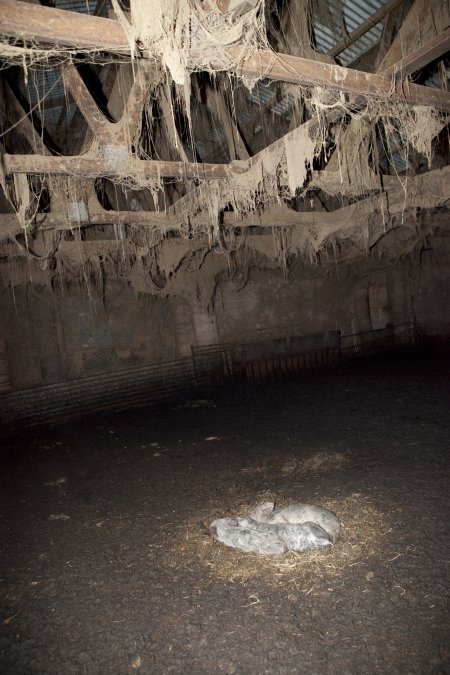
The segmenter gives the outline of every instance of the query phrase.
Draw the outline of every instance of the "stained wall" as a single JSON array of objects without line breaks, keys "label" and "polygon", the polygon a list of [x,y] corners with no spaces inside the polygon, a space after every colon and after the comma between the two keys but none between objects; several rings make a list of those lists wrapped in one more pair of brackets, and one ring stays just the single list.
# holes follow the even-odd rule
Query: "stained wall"
[{"label": "stained wall", "polygon": [[9,381],[13,389],[21,389],[185,357],[191,354],[191,345],[218,342],[236,342],[305,334],[338,329],[345,335],[414,321],[430,334],[450,334],[450,238],[446,231],[428,238],[426,245],[401,261],[370,258],[357,262],[328,265],[307,265],[299,261],[286,272],[273,264],[253,266],[247,274],[232,274],[222,260],[219,273],[216,265],[206,265],[190,276],[190,286],[172,283],[170,293],[138,293],[124,280],[108,281],[103,289],[86,288],[81,284],[56,288],[35,282],[4,288],[0,294],[0,342],[4,343]]}]

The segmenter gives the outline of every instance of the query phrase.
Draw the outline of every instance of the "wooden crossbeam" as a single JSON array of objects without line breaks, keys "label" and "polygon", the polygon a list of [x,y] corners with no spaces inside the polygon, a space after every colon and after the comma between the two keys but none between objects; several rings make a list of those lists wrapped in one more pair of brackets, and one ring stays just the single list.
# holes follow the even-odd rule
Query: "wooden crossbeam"
[{"label": "wooden crossbeam", "polygon": [[[297,131],[296,129],[247,160],[228,164],[189,163],[183,162],[155,160],[128,160],[117,158],[94,159],[83,156],[46,157],[39,155],[20,155],[6,154],[2,156],[4,172],[8,175],[15,173],[40,174],[52,174],[82,176],[95,176],[112,177],[119,176],[188,178],[211,179],[227,178],[233,175],[243,174],[258,161],[261,155],[273,152],[284,145]],[[317,115],[303,125],[312,135],[319,125],[327,126],[341,117],[343,113],[340,109],[332,109],[321,115]]]},{"label": "wooden crossbeam", "polygon": [[[241,54],[239,48],[229,48],[230,59],[240,61],[236,73],[248,77],[262,77],[299,84],[305,86],[322,86],[366,96],[379,96],[399,99],[408,104],[435,106],[450,112],[450,93],[411,84],[406,91],[393,92],[390,78],[340,67],[335,64],[324,63],[308,59],[260,51],[241,62]],[[78,49],[120,52],[130,52],[124,29],[118,21],[35,5],[15,0],[0,0],[0,34],[21,39],[39,41],[54,45],[71,46]],[[189,61],[190,65],[196,66],[200,56],[193,49]]]},{"label": "wooden crossbeam", "polygon": [[[450,112],[450,93],[420,85],[410,84],[404,91],[392,89],[392,80],[381,75],[373,74],[342,67],[335,64],[324,63],[296,57],[267,52],[260,50],[240,63],[236,71],[238,75],[243,75],[247,77],[258,77],[288,82],[305,86],[321,86],[365,96],[374,96],[385,97],[411,105],[433,106]],[[228,50],[231,56],[238,55],[234,48]],[[191,56],[192,63],[195,57]]]},{"label": "wooden crossbeam", "polygon": [[16,0],[0,0],[0,34],[9,37],[65,47],[70,47],[81,50],[108,51],[130,54],[130,46],[124,30],[119,22],[95,16],[33,4]]},{"label": "wooden crossbeam", "polygon": [[230,160],[241,159],[248,159],[250,155],[244,142],[239,129],[235,120],[234,120],[225,96],[221,89],[210,91],[209,96],[212,100],[212,107],[218,119],[222,121],[226,140],[228,145],[229,153]]},{"label": "wooden crossbeam", "polygon": [[[232,227],[287,227],[306,226],[321,232],[323,236],[329,236],[330,227],[333,231],[356,224],[366,222],[368,217],[376,211],[383,211],[386,216],[400,213],[411,208],[435,209],[445,206],[450,197],[450,166],[409,178],[404,185],[399,178],[391,177],[388,190],[331,212],[298,212],[280,205],[259,213],[252,213],[245,216],[231,212],[224,212],[224,225]],[[79,225],[136,224],[159,227],[163,231],[180,229],[184,222],[170,212],[141,211],[135,212],[100,211],[89,215],[89,219]],[[38,213],[35,220],[37,226],[41,229],[68,230],[74,225],[64,221],[60,214],[52,213],[46,214]],[[15,214],[0,214],[0,235],[21,230],[20,225]],[[200,213],[194,220],[196,226],[210,227],[210,220]]]},{"label": "wooden crossbeam", "polygon": [[3,165],[6,175],[15,173],[64,175],[93,177],[104,177],[131,176],[136,178],[155,177],[191,178],[205,179],[226,178],[231,174],[227,164],[207,164],[149,160],[129,160],[118,157],[110,156],[103,159],[94,159],[83,156],[48,157],[41,155],[18,155],[4,154],[2,157]]},{"label": "wooden crossbeam", "polygon": [[133,68],[134,79],[129,92],[122,116],[118,124],[117,141],[120,144],[126,144],[130,147],[141,122],[145,100],[149,89],[152,76],[152,70],[148,68],[148,63],[142,61]]}]

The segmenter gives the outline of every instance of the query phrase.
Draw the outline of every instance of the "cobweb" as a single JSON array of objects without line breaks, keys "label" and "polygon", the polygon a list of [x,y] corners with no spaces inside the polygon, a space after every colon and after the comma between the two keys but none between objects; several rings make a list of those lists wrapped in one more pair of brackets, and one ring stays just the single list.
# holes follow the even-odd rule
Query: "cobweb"
[{"label": "cobweb", "polygon": [[[229,70],[238,73],[240,63],[258,50],[270,51],[266,28],[265,4],[263,0],[232,0],[229,13],[223,14],[215,0],[201,3],[190,0],[133,0],[131,14],[126,14],[118,0],[111,0],[117,17],[124,28],[128,39],[135,78],[145,75],[148,91],[143,105],[146,124],[128,134],[125,144],[105,146],[96,139],[88,139],[83,148],[84,158],[106,159],[109,167],[117,167],[117,175],[108,178],[126,193],[138,190],[150,191],[156,209],[163,208],[167,214],[166,232],[173,227],[184,237],[207,237],[211,246],[220,243],[221,213],[226,209],[236,213],[236,218],[265,208],[266,204],[280,203],[318,188],[332,196],[345,196],[354,199],[370,194],[379,177],[368,159],[375,147],[373,132],[375,125],[383,127],[386,139],[398,133],[406,156],[412,147],[431,164],[432,141],[448,121],[448,117],[431,108],[406,106],[389,95],[375,94],[369,97],[362,109],[355,107],[341,92],[313,87],[298,88],[298,94],[311,116],[318,115],[319,123],[312,128],[302,124],[281,141],[270,146],[249,160],[235,161],[228,165],[226,179],[191,181],[191,193],[168,207],[163,197],[166,185],[161,176],[145,177],[120,170],[123,159],[148,159],[148,135],[154,121],[154,102],[164,88],[174,117],[172,91],[188,122],[188,135],[193,136],[191,113],[192,106],[191,75],[198,70],[213,74]],[[20,62],[26,80],[33,68],[49,63],[63,65],[75,57],[75,52],[62,48],[46,49],[6,41],[0,46],[4,64]],[[41,175],[41,185],[56,194],[62,221],[76,230],[88,205],[89,198],[80,194],[80,186],[69,177],[57,179]],[[26,236],[32,231],[39,200],[30,188],[30,181],[25,174],[17,174],[11,183],[0,173],[0,182]],[[333,232],[323,232],[323,237],[305,228],[291,228],[289,232],[279,229],[274,236],[279,257],[285,262],[288,252],[297,251],[312,256],[333,239]],[[326,121],[326,112],[336,108],[347,123],[336,122],[333,133],[338,165],[336,170],[318,173],[314,165],[321,156],[327,158],[330,148],[330,126]],[[363,247],[367,245],[367,222],[352,224],[348,231]],[[306,24],[301,27],[298,54],[310,55]],[[179,152],[180,139],[168,132],[166,151]],[[346,142],[346,130],[351,119],[355,141]],[[80,178],[90,182],[100,176],[87,174]],[[394,150],[386,141],[386,154],[392,157]],[[109,60],[123,60],[123,55],[111,54]],[[304,0],[300,4],[305,13],[309,3]],[[256,79],[244,82],[251,89]],[[98,49],[90,53],[99,60]]]}]

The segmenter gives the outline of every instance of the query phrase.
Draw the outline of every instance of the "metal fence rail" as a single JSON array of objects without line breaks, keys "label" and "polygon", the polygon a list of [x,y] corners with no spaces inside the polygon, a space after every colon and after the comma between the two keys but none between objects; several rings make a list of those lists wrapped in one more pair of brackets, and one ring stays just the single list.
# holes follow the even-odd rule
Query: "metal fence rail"
[{"label": "metal fence rail", "polygon": [[197,381],[205,386],[231,377],[254,381],[265,379],[269,377],[300,374],[308,370],[336,366],[339,362],[339,331],[334,330],[321,333],[302,335],[293,335],[280,338],[234,343],[218,343],[206,345],[192,346],[192,354],[194,371]]},{"label": "metal fence rail", "polygon": [[42,386],[20,391],[10,392],[0,396],[0,420],[5,424],[20,422],[28,425],[56,422],[97,411],[120,410],[153,403],[192,390],[195,386],[191,358],[184,359],[128,369],[56,384]]},{"label": "metal fence rail", "polygon": [[414,347],[423,344],[423,336],[421,330],[412,322],[388,326],[382,329],[362,332],[349,335],[342,335],[340,340],[341,350],[341,358],[344,360],[372,354],[380,353],[407,347]]},{"label": "metal fence rail", "polygon": [[156,403],[162,400],[210,389],[234,381],[262,381],[272,377],[299,376],[306,372],[331,368],[349,360],[395,350],[418,347],[425,350],[450,351],[449,336],[427,337],[413,322],[350,335],[340,335],[338,330],[319,334],[287,337],[254,342],[222,343],[192,346],[192,357],[125,369],[70,381],[0,394],[0,421],[5,427],[53,423],[99,411],[120,410]]}]

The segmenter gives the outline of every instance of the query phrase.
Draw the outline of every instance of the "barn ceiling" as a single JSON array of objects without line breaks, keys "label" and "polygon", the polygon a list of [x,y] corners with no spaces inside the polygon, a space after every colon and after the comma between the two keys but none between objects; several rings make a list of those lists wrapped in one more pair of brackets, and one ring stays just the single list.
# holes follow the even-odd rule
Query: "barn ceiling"
[{"label": "barn ceiling", "polygon": [[[404,255],[435,227],[447,225],[450,190],[449,146],[450,0],[179,0],[170,4],[157,0],[43,0],[39,2],[0,0],[0,153],[0,254],[4,263],[24,257],[51,273],[61,272],[77,242],[83,242],[84,262],[117,257],[118,243],[131,268],[138,246],[156,259],[165,241],[182,240],[192,248],[212,248],[228,256],[239,248],[249,248],[284,265],[301,255],[317,262],[321,252],[338,248],[341,256],[366,256],[378,248],[394,257]],[[387,233],[402,232],[383,244]]]}]

